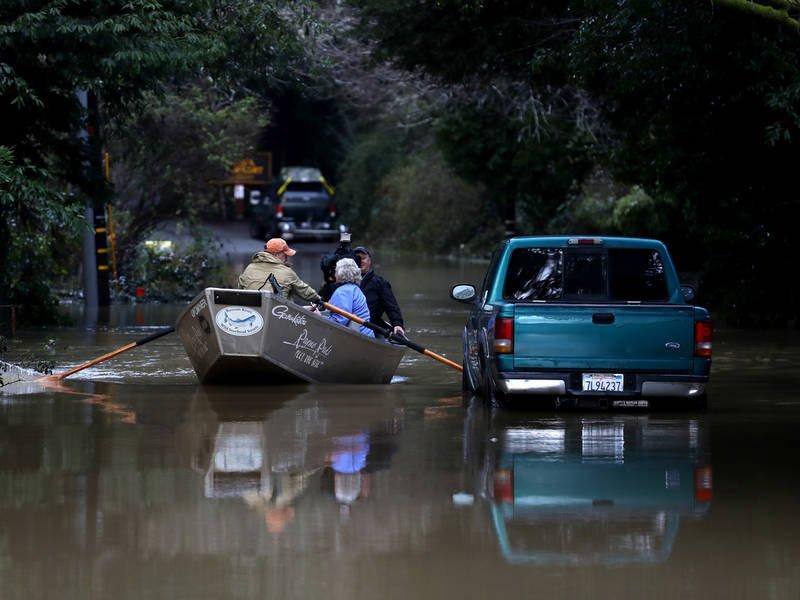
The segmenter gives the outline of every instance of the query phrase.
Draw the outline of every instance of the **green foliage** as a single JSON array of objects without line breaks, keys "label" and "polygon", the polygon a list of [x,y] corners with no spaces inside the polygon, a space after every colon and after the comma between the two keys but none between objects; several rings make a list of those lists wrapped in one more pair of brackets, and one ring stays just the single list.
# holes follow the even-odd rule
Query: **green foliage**
[{"label": "green foliage", "polygon": [[413,136],[397,128],[379,127],[363,135],[351,149],[342,169],[342,179],[337,191],[340,204],[345,209],[344,219],[359,236],[366,237],[376,244],[385,244],[397,249],[447,254],[461,250],[482,254],[502,237],[502,228],[486,190],[480,185],[466,181],[448,166],[429,133]]},{"label": "green foliage", "polygon": [[226,177],[232,164],[253,150],[259,130],[267,124],[267,116],[254,97],[232,100],[221,97],[219,92],[208,86],[190,85],[161,95],[146,94],[139,112],[116,124],[111,140],[112,176],[116,190],[120,236],[119,247],[126,267],[132,250],[141,240],[143,235],[165,217],[187,219],[219,213],[217,192],[209,181]]},{"label": "green foliage", "polygon": [[350,150],[342,166],[341,182],[337,189],[337,195],[343,210],[343,220],[348,223],[351,229],[358,232],[372,232],[374,227],[378,225],[383,217],[376,202],[384,193],[382,189],[382,181],[395,167],[400,161],[404,153],[404,139],[396,129],[378,128],[362,137]]},{"label": "green foliage", "polygon": [[54,190],[45,170],[27,162],[17,163],[12,149],[0,146],[0,237],[3,241],[0,245],[0,303],[9,303],[21,306],[21,318],[45,323],[55,318],[52,308],[57,301],[49,282],[64,271],[68,263],[68,257],[77,251],[75,240],[84,224],[80,203],[75,198]]},{"label": "green foliage", "polygon": [[637,236],[661,239],[670,236],[670,224],[676,222],[675,203],[670,198],[660,197],[654,198],[638,186],[634,186],[627,194],[617,200],[613,208],[612,219],[612,227],[619,232]]},{"label": "green foliage", "polygon": [[151,0],[130,0],[123,3],[94,0],[57,0],[33,2],[10,0],[0,5],[0,111],[4,116],[4,126],[0,132],[0,143],[16,147],[20,159],[29,159],[42,166],[49,155],[59,157],[49,165],[56,173],[72,181],[80,181],[82,172],[80,168],[81,145],[75,134],[82,125],[82,113],[75,91],[81,89],[96,93],[101,97],[107,110],[114,111],[136,100],[147,90],[156,88],[167,78],[190,70],[208,48],[208,40],[199,35],[194,16],[200,3]]},{"label": "green foliage", "polygon": [[496,0],[489,2],[474,0],[397,0],[390,2],[379,0],[351,0],[361,11],[364,30],[379,40],[381,55],[395,59],[402,66],[411,70],[421,67],[448,82],[459,83],[475,78],[491,80],[502,74],[525,78],[531,70],[531,57],[535,56],[540,69],[546,70],[552,50],[561,43],[561,38],[552,35],[561,28],[572,26],[567,20],[570,12],[569,3],[550,0],[535,2],[521,2],[513,0]]},{"label": "green foliage", "polygon": [[403,250],[445,254],[453,253],[461,248],[468,252],[484,254],[503,236],[499,221],[490,219],[489,206],[481,200],[487,195],[482,187],[470,184],[456,175],[445,163],[440,153],[432,147],[418,149],[416,153],[397,165],[382,181],[382,189],[373,209],[380,218],[373,219],[368,235],[381,243]]},{"label": "green foliage", "polygon": [[436,129],[437,139],[449,164],[454,166],[460,175],[483,185],[487,191],[488,203],[496,222],[501,222],[509,204],[517,207],[521,221],[529,232],[542,230],[554,212],[577,188],[591,167],[591,144],[575,126],[565,119],[557,117],[551,119],[546,129],[537,133],[521,133],[530,128],[531,113],[525,113],[515,118],[509,118],[488,106],[456,105],[440,118]]},{"label": "green foliage", "polygon": [[[163,211],[194,207],[208,167],[212,177],[230,163],[233,154],[251,146],[252,135],[240,135],[248,118],[251,132],[263,124],[254,97],[262,104],[272,90],[301,85],[308,79],[300,31],[310,23],[306,2],[225,0],[9,0],[0,4],[0,137],[0,147],[13,150],[2,157],[3,195],[0,283],[14,283],[14,299],[24,299],[28,311],[52,309],[51,280],[63,263],[49,252],[58,247],[71,254],[79,236],[74,227],[79,194],[89,193],[98,198],[105,192],[97,170],[86,167],[99,160],[103,131],[91,126],[75,92],[86,91],[97,100],[101,125],[119,134],[126,125],[129,145],[116,155],[120,167],[138,168],[137,160],[151,170],[130,175],[121,187],[132,186],[137,176],[148,199],[164,198]],[[34,231],[13,221],[26,211],[42,221],[41,229]],[[185,99],[169,93],[182,83],[199,81],[204,86],[190,86]],[[135,240],[153,218],[153,211],[144,211],[139,218],[146,223],[127,237]],[[145,157],[148,152],[167,160],[158,171]],[[154,135],[158,125],[171,127],[170,137]],[[0,301],[7,301],[6,285],[0,288]],[[65,189],[76,191],[75,196],[53,191]],[[139,140],[140,126],[150,135]],[[150,176],[161,178],[150,186]],[[88,141],[81,133],[90,128]]]},{"label": "green foliage", "polygon": [[592,234],[599,235],[612,233],[615,231],[613,217],[614,209],[617,199],[613,197],[594,195],[580,195],[564,203],[550,220],[544,230],[549,234]]},{"label": "green foliage", "polygon": [[145,298],[149,301],[183,301],[192,299],[201,289],[211,286],[225,287],[225,273],[220,256],[220,246],[205,229],[196,226],[190,230],[189,235],[191,240],[188,245],[166,249],[140,244],[135,250],[135,254],[126,276],[120,279],[119,292],[123,297],[135,298],[137,286],[145,289]]},{"label": "green foliage", "polygon": [[597,19],[584,19],[574,42],[571,65],[586,88],[601,100],[603,113],[616,132],[616,143],[607,160],[617,176],[642,185],[656,196],[674,198],[665,212],[663,204],[657,210],[672,217],[671,227],[661,227],[683,266],[699,259],[707,272],[706,281],[718,286],[710,297],[749,322],[785,323],[798,317],[798,285],[775,269],[776,257],[792,251],[793,226],[800,214],[800,203],[784,191],[793,185],[793,170],[800,156],[800,124],[797,92],[800,81],[800,40],[796,35],[778,36],[772,23],[750,19],[735,11],[708,12],[704,6],[689,2],[628,2],[617,4],[612,12],[603,2]]},{"label": "green foliage", "polygon": [[0,3],[0,114],[4,115],[0,133],[2,184],[0,271],[0,299],[23,304],[26,318],[41,321],[55,318],[52,281],[63,270],[80,241],[81,195],[59,192],[71,185],[73,190],[88,191],[97,188],[85,166],[89,144],[77,134],[85,127],[85,113],[75,92],[85,90],[100,95],[107,114],[128,109],[145,91],[159,87],[164,79],[188,70],[207,46],[197,35],[194,20],[195,3],[130,0],[123,3],[80,0],[23,1],[12,0]]},{"label": "green foliage", "polygon": [[663,239],[669,237],[671,224],[679,220],[674,201],[667,197],[654,197],[638,186],[623,190],[620,186],[611,184],[602,177],[583,187],[580,194],[562,205],[547,227],[547,232],[555,234],[572,234],[576,233],[618,235]]},{"label": "green foliage", "polygon": [[[466,86],[478,100],[473,110],[446,116],[439,128],[439,139],[449,163],[470,180],[490,181],[526,208],[534,230],[543,222],[589,222],[625,233],[662,232],[683,268],[701,266],[719,289],[709,297],[755,323],[760,312],[768,323],[800,321],[800,286],[776,268],[777,257],[792,252],[793,230],[800,216],[800,200],[785,191],[794,187],[794,170],[800,156],[800,38],[796,33],[796,5],[778,0],[756,3],[721,0],[718,7],[691,0],[604,0],[532,3],[496,2],[355,0],[363,15],[363,29],[377,40],[384,54],[412,71],[421,69],[458,89]],[[595,198],[581,204],[576,192],[587,161],[607,168],[618,181],[645,189],[615,202],[611,220],[607,214],[594,219],[563,215],[570,207],[606,211],[610,208]],[[500,82],[510,81],[532,92],[546,109],[529,111],[531,104],[507,95],[501,103],[486,102]],[[513,137],[514,130],[525,132],[526,112],[543,118],[551,136]],[[761,9],[765,4],[789,15],[786,19]],[[576,108],[583,100],[590,109],[584,116]],[[525,181],[520,190],[512,189],[510,179]]]},{"label": "green foliage", "polygon": [[311,83],[312,65],[308,59],[303,38],[315,25],[312,17],[310,0],[271,0],[263,1],[241,0],[196,0],[200,7],[197,17],[199,28],[211,43],[211,51],[203,59],[203,71],[212,77],[217,87],[228,91],[235,96],[254,96],[263,101],[286,89],[303,89]]}]

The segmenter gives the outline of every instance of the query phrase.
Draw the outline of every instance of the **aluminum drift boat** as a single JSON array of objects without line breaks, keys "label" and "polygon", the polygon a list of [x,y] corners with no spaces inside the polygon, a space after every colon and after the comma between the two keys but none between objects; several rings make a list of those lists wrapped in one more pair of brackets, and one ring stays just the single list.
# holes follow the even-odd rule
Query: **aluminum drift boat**
[{"label": "aluminum drift boat", "polygon": [[292,382],[363,384],[386,384],[390,382],[405,351],[405,347],[366,337],[354,330],[339,325],[267,290],[260,291],[207,288],[197,296],[179,317],[175,326],[200,382],[233,384],[259,382],[273,384]]}]

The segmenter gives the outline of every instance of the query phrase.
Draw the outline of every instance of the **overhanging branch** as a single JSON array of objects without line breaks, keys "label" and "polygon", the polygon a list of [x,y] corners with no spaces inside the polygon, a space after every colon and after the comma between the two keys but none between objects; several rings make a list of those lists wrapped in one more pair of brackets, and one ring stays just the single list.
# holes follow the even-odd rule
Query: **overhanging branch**
[{"label": "overhanging branch", "polygon": [[800,33],[800,21],[794,16],[788,10],[800,10],[800,5],[790,0],[764,0],[760,3],[749,0],[713,0],[714,3],[725,7],[779,23],[788,27]]}]

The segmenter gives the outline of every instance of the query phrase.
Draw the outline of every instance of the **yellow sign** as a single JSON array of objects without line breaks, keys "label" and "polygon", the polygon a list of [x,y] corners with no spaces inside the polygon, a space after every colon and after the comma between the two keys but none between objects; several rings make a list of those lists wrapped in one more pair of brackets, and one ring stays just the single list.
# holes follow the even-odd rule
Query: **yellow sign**
[{"label": "yellow sign", "polygon": [[251,159],[244,159],[237,163],[232,168],[232,172],[237,175],[259,175],[263,173],[264,167],[258,165]]}]

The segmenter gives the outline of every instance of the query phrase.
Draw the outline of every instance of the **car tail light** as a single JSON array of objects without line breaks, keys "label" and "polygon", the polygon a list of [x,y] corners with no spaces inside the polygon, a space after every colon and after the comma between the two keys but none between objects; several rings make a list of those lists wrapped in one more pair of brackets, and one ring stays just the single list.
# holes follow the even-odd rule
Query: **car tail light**
[{"label": "car tail light", "polygon": [[713,324],[709,321],[696,321],[694,334],[695,348],[694,353],[696,357],[711,358],[712,352]]},{"label": "car tail light", "polygon": [[280,204],[276,207],[275,212],[277,217],[279,218],[283,218],[284,214],[284,208],[282,204]]},{"label": "car tail light", "polygon": [[713,493],[712,469],[709,465],[704,467],[695,468],[695,501],[699,503],[706,503],[711,502]]},{"label": "car tail light", "polygon": [[337,208],[335,204],[332,204],[330,207],[330,213],[329,211],[330,218],[335,218],[337,213]]},{"label": "car tail light", "polygon": [[513,353],[513,348],[514,322],[513,318],[503,318],[501,317],[496,319],[494,333],[494,347],[495,353]]},{"label": "car tail light", "polygon": [[513,503],[514,498],[513,481],[513,471],[506,469],[501,469],[496,471],[494,478],[494,498],[495,502]]}]

